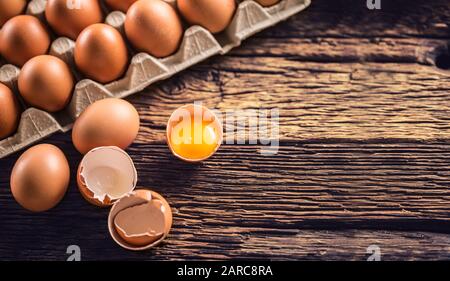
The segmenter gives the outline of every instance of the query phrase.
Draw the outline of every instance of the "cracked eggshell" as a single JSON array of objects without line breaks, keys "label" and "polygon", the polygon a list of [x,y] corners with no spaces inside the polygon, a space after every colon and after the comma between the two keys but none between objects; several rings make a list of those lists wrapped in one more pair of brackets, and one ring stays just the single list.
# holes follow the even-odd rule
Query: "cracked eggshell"
[{"label": "cracked eggshell", "polygon": [[165,219],[164,212],[160,211],[163,206],[161,202],[157,200],[151,200],[151,201],[124,209],[115,216],[114,223],[115,229],[122,239],[135,246],[143,246],[151,244],[159,239],[164,235],[165,227]]},{"label": "cracked eggshell", "polygon": [[111,146],[112,147],[99,147],[92,150],[85,155],[79,165],[77,173],[77,182],[80,192],[85,199],[90,203],[100,207],[106,207],[112,205],[114,202],[133,191],[137,182],[137,172],[130,156],[120,148]]},{"label": "cracked eggshell", "polygon": [[81,32],[76,40],[74,51],[74,61],[78,70],[88,78],[104,84],[106,84],[118,79],[125,73],[128,67],[129,58],[126,43],[120,32],[111,26],[103,23],[97,23],[87,27]]},{"label": "cracked eggshell", "polygon": [[[114,241],[124,248],[136,251],[149,249],[159,244],[166,238],[170,231],[172,224],[172,213],[171,208],[167,201],[159,194],[153,191],[145,189],[140,189],[133,192],[117,201],[113,206],[110,211],[108,219],[108,225],[110,233]],[[148,231],[143,231],[140,233],[142,229],[151,229]],[[133,220],[126,220],[132,215]],[[161,213],[149,214],[151,212],[160,212]],[[142,219],[134,219],[138,216]],[[151,219],[146,222],[145,218]],[[138,223],[140,225],[132,225]],[[124,228],[128,228],[126,231]]]}]

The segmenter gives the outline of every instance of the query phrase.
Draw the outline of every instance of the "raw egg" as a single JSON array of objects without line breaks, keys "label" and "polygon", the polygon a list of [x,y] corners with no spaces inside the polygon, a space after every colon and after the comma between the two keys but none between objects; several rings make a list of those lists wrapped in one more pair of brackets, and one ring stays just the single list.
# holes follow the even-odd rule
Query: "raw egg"
[{"label": "raw egg", "polygon": [[4,25],[0,32],[0,54],[10,63],[20,66],[33,57],[40,55],[46,54],[51,42],[50,37],[45,27],[36,17],[28,15],[19,15],[8,20]]},{"label": "raw egg", "polygon": [[66,193],[70,178],[70,171],[68,162],[63,152],[55,146],[48,144],[42,144],[32,147],[23,153],[14,165],[11,176],[11,188],[12,194],[16,201],[25,209],[35,212],[39,212],[49,210],[58,204]]},{"label": "raw egg", "polygon": [[0,27],[2,27],[5,22],[9,20],[9,19],[22,13],[27,5],[27,1],[25,0],[0,0]]},{"label": "raw egg", "polygon": [[10,136],[15,132],[18,126],[20,119],[20,112],[21,114],[20,106],[16,98],[13,93],[8,87],[1,83],[0,84],[0,140]]},{"label": "raw egg", "polygon": [[116,146],[125,149],[133,142],[137,135],[139,130],[140,122],[138,113],[132,104],[122,99],[108,98],[96,102],[87,107],[83,113],[79,117],[74,124],[72,134],[72,139],[75,147],[80,153],[85,154],[93,148],[104,146]]},{"label": "raw egg", "polygon": [[76,39],[83,29],[93,24],[102,22],[103,16],[100,4],[98,0],[78,0],[74,1],[60,0],[48,0],[45,10],[45,16],[49,24],[56,33],[74,40]]},{"label": "raw egg", "polygon": [[126,152],[119,148],[114,147],[98,147],[88,152],[83,158],[78,168],[77,177],[77,182],[80,192],[85,199],[92,204],[102,207],[108,206],[132,191],[135,188],[137,180],[137,173],[132,160]]},{"label": "raw egg", "polygon": [[169,233],[172,225],[172,213],[171,208],[167,201],[159,194],[153,191],[145,189],[139,189],[120,199],[111,208],[108,220],[108,225],[110,233],[114,241],[124,248],[131,250],[143,250],[148,249],[157,245],[165,239]]},{"label": "raw egg", "polygon": [[207,159],[215,153],[221,145],[223,137],[223,130],[220,122],[213,112],[203,106],[191,104],[178,108],[171,116],[167,125],[167,141],[170,149],[174,155],[183,160],[190,162],[197,162]]},{"label": "raw egg", "polygon": [[86,76],[101,83],[108,83],[121,77],[127,68],[128,62],[128,57],[127,48],[124,40],[120,33],[117,30],[110,26],[105,24],[94,24],[83,30],[76,41],[74,52],[74,58],[77,68]]},{"label": "raw egg", "polygon": [[45,110],[49,112],[56,112],[65,108],[70,101],[74,84],[74,80],[69,66],[63,61],[56,57],[48,55],[41,55],[30,59],[23,67],[19,75],[18,82],[18,86],[20,94],[28,104],[37,108]]},{"label": "raw egg", "polygon": [[156,57],[166,57],[177,51],[183,36],[183,29],[181,21],[178,16],[176,10],[169,4],[161,0],[140,0],[133,4],[128,11],[125,22],[125,32],[127,37],[135,48],[148,53]]},{"label": "raw egg", "polygon": [[213,0],[177,0],[178,9],[186,20],[191,24],[196,25],[201,25],[213,33],[218,33],[224,30],[230,23],[234,15],[236,8],[235,0],[219,0],[221,1]]},{"label": "raw egg", "polygon": [[271,6],[276,4],[282,0],[256,0],[258,3],[265,7]]},{"label": "raw egg", "polygon": [[129,8],[133,3],[137,1],[138,0],[106,0],[105,2],[111,9],[121,11],[125,13],[127,12]]}]

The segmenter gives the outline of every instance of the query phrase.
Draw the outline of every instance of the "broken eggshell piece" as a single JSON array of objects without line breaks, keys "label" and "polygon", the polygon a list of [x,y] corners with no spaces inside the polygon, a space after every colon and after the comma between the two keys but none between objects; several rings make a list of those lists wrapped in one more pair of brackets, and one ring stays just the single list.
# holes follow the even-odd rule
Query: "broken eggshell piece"
[{"label": "broken eggshell piece", "polygon": [[117,232],[121,237],[123,239],[129,243],[136,246],[143,246],[148,245],[160,239],[164,235],[165,227],[164,211],[160,209],[164,208],[161,202],[156,200],[153,200],[149,202],[127,208],[117,214],[114,220],[114,225]]},{"label": "broken eggshell piece", "polygon": [[172,212],[170,207],[166,200],[159,194],[149,190],[141,189],[133,192],[117,201],[110,210],[108,221],[108,225],[110,233],[114,241],[125,249],[134,250],[136,251],[149,249],[157,245],[163,241],[169,233],[172,225]]},{"label": "broken eggshell piece", "polygon": [[123,150],[117,147],[111,146],[107,147],[100,147],[93,149],[86,154],[80,163],[77,174],[77,181],[80,192],[85,199],[92,204],[102,207],[106,207],[111,205],[116,201],[134,190],[137,182],[137,172],[130,156]]}]

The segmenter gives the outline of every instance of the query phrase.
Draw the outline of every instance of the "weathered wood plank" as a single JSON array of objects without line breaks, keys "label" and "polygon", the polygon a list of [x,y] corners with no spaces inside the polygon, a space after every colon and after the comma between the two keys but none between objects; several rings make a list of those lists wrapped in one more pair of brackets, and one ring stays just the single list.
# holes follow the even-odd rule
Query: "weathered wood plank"
[{"label": "weathered wood plank", "polygon": [[[186,164],[172,157],[165,145],[134,145],[128,150],[135,161],[139,175],[138,187],[149,187],[165,195],[174,209],[174,225],[172,235],[165,245],[153,251],[137,254],[121,250],[109,237],[106,225],[108,209],[99,209],[88,204],[79,194],[73,179],[68,193],[60,205],[47,213],[29,214],[16,204],[9,191],[9,172],[17,156],[12,156],[2,161],[3,170],[0,174],[1,229],[0,259],[65,259],[65,248],[71,244],[80,245],[86,259],[223,259],[244,257],[250,258],[297,259],[365,259],[365,248],[374,243],[381,247],[386,259],[448,259],[450,254],[448,244],[450,229],[450,174],[448,170],[450,163],[450,145],[441,143],[429,144],[411,143],[407,144],[357,143],[327,144],[299,142],[295,145],[283,145],[276,156],[260,156],[258,146],[224,146],[214,158],[200,165]],[[65,151],[71,162],[72,174],[81,157],[68,143],[68,136],[55,136],[50,140]],[[367,229],[372,231],[346,231],[352,229]],[[444,234],[416,233],[430,231]]]},{"label": "weathered wood plank", "polygon": [[[286,234],[274,232],[266,233],[248,228],[242,229],[207,228],[195,233],[179,231],[175,228],[165,243],[157,248],[141,253],[126,251],[120,248],[108,237],[105,228],[99,230],[95,232],[86,228],[78,228],[74,232],[48,234],[43,241],[39,235],[33,237],[29,236],[21,237],[7,236],[2,244],[0,255],[2,260],[50,260],[63,261],[67,259],[66,249],[70,245],[80,245],[82,260],[120,260],[225,260],[229,259],[282,260],[347,260],[364,261],[368,259],[373,252],[368,251],[368,247],[379,247],[381,260],[385,261],[394,260],[402,261],[407,260],[450,260],[450,239],[449,235],[423,232],[379,231],[355,230],[339,231],[301,230]],[[34,229],[46,231],[45,227],[37,227]],[[18,248],[16,242],[21,241],[22,247]],[[63,221],[61,227],[69,227]]]},{"label": "weathered wood plank", "polygon": [[259,37],[278,38],[291,37],[295,38],[310,37],[436,37],[448,37],[450,33],[450,3],[446,0],[394,0],[382,1],[382,10],[367,10],[366,0],[338,0],[334,1],[324,0],[313,0],[311,6],[305,11],[289,19],[286,23],[282,23],[278,29],[270,29],[258,35]]},{"label": "weathered wood plank", "polygon": [[448,52],[448,39],[412,38],[338,38],[323,37],[325,38],[252,38],[245,42],[243,47],[234,49],[228,56],[237,56],[250,58],[265,57],[281,57],[293,60],[307,62],[319,62],[328,63],[333,62],[348,63],[352,62],[405,63],[416,63],[433,66],[435,65],[435,59],[437,55]]},{"label": "weathered wood plank", "polygon": [[324,63],[304,62],[281,57],[260,57],[256,59],[244,57],[215,58],[210,63],[199,66],[172,79],[149,89],[144,93],[133,96],[130,100],[137,106],[142,117],[142,132],[138,139],[139,143],[164,142],[166,122],[172,111],[179,106],[195,101],[203,101],[206,106],[216,109],[223,113],[230,110],[265,109],[277,108],[280,114],[279,129],[281,141],[342,139],[359,140],[383,139],[422,140],[427,141],[450,138],[449,118],[450,114],[450,73],[446,73],[418,64],[378,63]]}]

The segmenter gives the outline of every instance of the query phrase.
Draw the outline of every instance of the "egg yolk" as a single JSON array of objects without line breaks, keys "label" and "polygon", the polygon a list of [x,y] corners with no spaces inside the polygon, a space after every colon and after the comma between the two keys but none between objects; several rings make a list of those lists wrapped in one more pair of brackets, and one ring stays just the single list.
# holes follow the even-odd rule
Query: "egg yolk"
[{"label": "egg yolk", "polygon": [[196,122],[193,120],[190,122],[186,122],[182,121],[174,126],[173,126],[170,137],[170,141],[172,149],[178,156],[188,160],[196,160],[208,158],[210,156],[214,153],[219,143],[219,136],[214,127],[214,122]]}]

